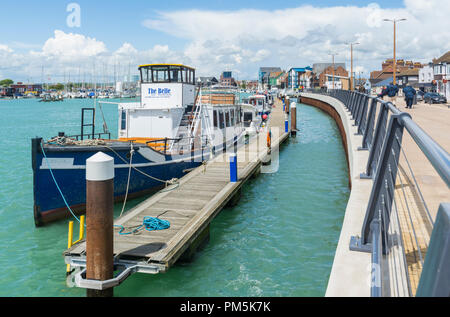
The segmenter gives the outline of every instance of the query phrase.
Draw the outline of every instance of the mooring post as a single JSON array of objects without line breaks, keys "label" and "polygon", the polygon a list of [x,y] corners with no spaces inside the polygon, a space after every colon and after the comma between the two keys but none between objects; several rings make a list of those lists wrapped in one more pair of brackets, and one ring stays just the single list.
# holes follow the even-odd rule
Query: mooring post
[{"label": "mooring post", "polygon": [[289,131],[289,118],[287,113],[285,113],[285,133],[288,133]]},{"label": "mooring post", "polygon": [[286,98],[286,102],[285,111],[288,115],[290,111],[290,98],[288,95]]},{"label": "mooring post", "polygon": [[232,153],[229,155],[230,163],[230,182],[234,182],[234,183],[238,181],[238,177],[237,162],[237,155],[236,153]]},{"label": "mooring post", "polygon": [[[86,161],[86,247],[86,279],[103,281],[113,278],[114,271],[113,256],[113,230],[114,178],[114,159],[101,152],[99,152]],[[113,288],[103,290],[99,290],[87,289],[87,297],[113,297]]]},{"label": "mooring post", "polygon": [[294,102],[292,102],[291,107],[291,136],[295,137],[296,135],[297,130],[296,121],[296,103]]}]

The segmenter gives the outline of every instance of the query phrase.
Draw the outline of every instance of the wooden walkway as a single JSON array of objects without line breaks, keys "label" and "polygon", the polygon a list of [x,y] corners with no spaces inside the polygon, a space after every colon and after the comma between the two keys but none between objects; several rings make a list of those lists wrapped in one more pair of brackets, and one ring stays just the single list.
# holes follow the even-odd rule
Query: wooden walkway
[{"label": "wooden walkway", "polygon": [[[123,226],[126,233],[131,228],[141,225],[145,216],[156,217],[170,221],[170,229],[150,232],[144,229],[135,234],[127,235],[119,235],[119,228],[115,228],[114,235],[114,252],[115,258],[143,262],[157,266],[159,272],[165,272],[181,257],[190,256],[202,242],[209,239],[209,225],[219,212],[229,203],[233,204],[239,198],[242,185],[253,175],[259,172],[263,161],[267,161],[266,133],[261,133],[252,139],[249,144],[238,149],[238,182],[230,183],[229,159],[227,154],[221,155],[194,170],[180,180],[178,187],[162,190],[132,209],[120,218],[115,221],[115,225]],[[270,126],[272,133],[272,150],[288,138],[289,133],[284,133],[284,120],[285,116],[281,105],[277,102],[270,119]],[[85,257],[86,242],[83,241],[63,253],[67,257]]]}]

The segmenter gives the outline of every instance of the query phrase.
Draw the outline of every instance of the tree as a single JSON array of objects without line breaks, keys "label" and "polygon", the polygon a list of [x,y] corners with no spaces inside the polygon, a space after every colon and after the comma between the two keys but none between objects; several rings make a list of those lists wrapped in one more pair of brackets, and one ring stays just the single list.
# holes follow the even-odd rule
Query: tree
[{"label": "tree", "polygon": [[55,85],[52,85],[51,84],[50,89],[54,89],[58,91],[63,90],[64,90],[64,85],[60,83],[59,83]]},{"label": "tree", "polygon": [[0,81],[0,86],[4,87],[11,86],[9,85],[14,84],[14,81],[10,79],[5,79]]}]

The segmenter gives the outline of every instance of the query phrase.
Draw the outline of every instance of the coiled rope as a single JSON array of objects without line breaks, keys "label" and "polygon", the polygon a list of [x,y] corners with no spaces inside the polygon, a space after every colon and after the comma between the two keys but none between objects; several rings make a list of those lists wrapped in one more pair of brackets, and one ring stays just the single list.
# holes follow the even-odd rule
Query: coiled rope
[{"label": "coiled rope", "polygon": [[131,228],[135,228],[132,230],[127,232],[123,232],[125,231],[125,227],[121,225],[116,225],[114,226],[120,228],[119,233],[119,235],[129,235],[138,233],[141,229],[145,228],[145,230],[150,231],[164,230],[170,228],[170,223],[169,221],[157,218],[147,216],[143,218],[143,224],[135,227],[130,227]]}]

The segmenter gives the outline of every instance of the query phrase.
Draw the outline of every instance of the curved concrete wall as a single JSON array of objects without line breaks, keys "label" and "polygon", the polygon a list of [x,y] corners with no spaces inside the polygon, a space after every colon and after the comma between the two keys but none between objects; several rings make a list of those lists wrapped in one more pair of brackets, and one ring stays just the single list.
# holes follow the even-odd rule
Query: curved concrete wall
[{"label": "curved concrete wall", "polygon": [[369,253],[350,251],[349,246],[351,236],[355,236],[360,235],[373,183],[370,179],[360,179],[360,173],[364,172],[367,163],[369,151],[358,151],[358,147],[362,145],[362,136],[356,135],[357,131],[357,127],[353,126],[353,121],[350,114],[346,109],[343,103],[336,99],[328,96],[314,94],[302,93],[299,102],[320,108],[334,118],[339,128],[346,153],[349,170],[349,184],[351,187],[351,191],[346,209],[341,231],[329,280],[326,293],[326,297],[363,297],[370,296],[371,276],[371,254]]}]

